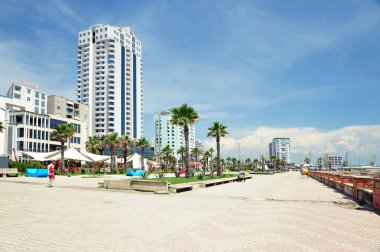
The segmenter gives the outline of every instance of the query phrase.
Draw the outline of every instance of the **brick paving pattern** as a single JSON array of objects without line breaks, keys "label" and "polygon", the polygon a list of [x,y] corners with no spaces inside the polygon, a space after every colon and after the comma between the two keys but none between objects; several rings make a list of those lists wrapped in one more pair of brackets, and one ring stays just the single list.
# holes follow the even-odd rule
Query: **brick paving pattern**
[{"label": "brick paving pattern", "polygon": [[0,178],[0,251],[240,251],[380,251],[380,216],[369,209],[361,207],[341,194],[312,179],[304,177],[295,171],[271,176],[258,175],[246,182],[227,184],[178,194],[162,195],[129,191],[111,191],[97,188],[98,179],[71,178],[58,176],[53,188],[46,187],[48,179],[26,178]]}]

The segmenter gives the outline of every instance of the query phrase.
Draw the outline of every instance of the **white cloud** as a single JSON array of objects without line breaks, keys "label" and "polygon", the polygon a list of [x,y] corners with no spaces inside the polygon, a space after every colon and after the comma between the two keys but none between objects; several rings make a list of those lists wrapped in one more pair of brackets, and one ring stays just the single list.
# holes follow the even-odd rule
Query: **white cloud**
[{"label": "white cloud", "polygon": [[[272,138],[277,137],[289,137],[291,140],[291,145],[293,161],[300,161],[304,159],[311,150],[314,159],[326,153],[330,153],[343,156],[348,151],[351,158],[352,162],[357,162],[361,158],[364,163],[371,155],[380,151],[380,125],[369,125],[367,126],[349,126],[334,130],[328,131],[322,131],[315,128],[278,128],[262,127],[252,130],[240,130],[237,132],[243,132],[240,137],[227,137],[222,139],[221,144],[221,148],[224,156],[229,155],[234,156],[238,156],[238,143],[240,143],[241,153],[242,157],[248,157],[253,158],[257,157],[260,153],[265,155],[268,151],[268,145]],[[203,142],[206,148],[215,148],[215,140],[208,139]]]}]

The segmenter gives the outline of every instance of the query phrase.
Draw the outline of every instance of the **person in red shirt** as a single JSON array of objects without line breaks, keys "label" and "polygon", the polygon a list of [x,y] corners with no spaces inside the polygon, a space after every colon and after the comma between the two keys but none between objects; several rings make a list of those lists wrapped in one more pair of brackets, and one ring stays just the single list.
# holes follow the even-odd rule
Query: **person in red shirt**
[{"label": "person in red shirt", "polygon": [[54,169],[55,161],[52,161],[52,163],[48,165],[47,169],[48,169],[49,184],[49,188],[50,187],[54,186],[52,184],[55,179]]}]

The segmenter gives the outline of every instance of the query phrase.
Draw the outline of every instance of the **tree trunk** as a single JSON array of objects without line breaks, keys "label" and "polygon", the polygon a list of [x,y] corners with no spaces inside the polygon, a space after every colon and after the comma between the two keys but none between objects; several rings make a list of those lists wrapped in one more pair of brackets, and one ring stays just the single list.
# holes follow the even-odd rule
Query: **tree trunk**
[{"label": "tree trunk", "polygon": [[64,171],[64,142],[65,141],[61,140],[61,161],[60,165],[61,173],[62,175]]},{"label": "tree trunk", "polygon": [[123,155],[123,160],[124,166],[124,170],[126,170],[127,155],[127,150],[126,145],[124,142]]},{"label": "tree trunk", "polygon": [[111,156],[111,163],[110,166],[111,164],[110,171],[112,174],[114,165],[113,152],[113,145],[110,146],[110,150],[111,154],[110,152]]},{"label": "tree trunk", "polygon": [[184,156],[182,151],[181,156],[181,171],[184,167]]},{"label": "tree trunk", "polygon": [[220,136],[216,136],[217,150],[217,172],[219,176],[221,176],[222,172],[220,164]]},{"label": "tree trunk", "polygon": [[191,177],[189,162],[189,130],[188,125],[184,125],[184,131],[185,145],[186,149],[185,158],[186,176],[184,177]]},{"label": "tree trunk", "polygon": [[141,150],[141,169],[144,170],[145,170],[144,167],[144,147],[142,147]]}]

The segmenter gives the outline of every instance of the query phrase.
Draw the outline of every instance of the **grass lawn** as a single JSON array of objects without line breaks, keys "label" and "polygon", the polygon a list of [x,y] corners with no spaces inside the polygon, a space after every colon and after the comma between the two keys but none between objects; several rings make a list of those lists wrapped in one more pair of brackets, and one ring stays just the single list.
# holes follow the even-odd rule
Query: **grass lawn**
[{"label": "grass lawn", "polygon": [[[204,176],[203,179],[198,179],[196,176],[191,178],[179,177],[171,177],[155,178],[149,179],[147,180],[165,181],[166,181],[172,184],[180,184],[185,183],[198,182],[210,180],[215,179],[219,179],[222,177],[216,176],[215,176],[211,179],[207,176]],[[236,175],[232,174],[225,174],[223,178],[226,178],[237,177]]]}]

